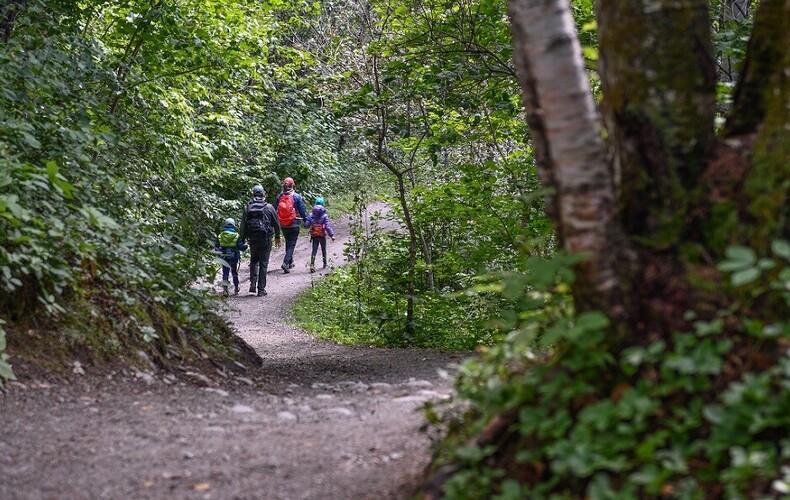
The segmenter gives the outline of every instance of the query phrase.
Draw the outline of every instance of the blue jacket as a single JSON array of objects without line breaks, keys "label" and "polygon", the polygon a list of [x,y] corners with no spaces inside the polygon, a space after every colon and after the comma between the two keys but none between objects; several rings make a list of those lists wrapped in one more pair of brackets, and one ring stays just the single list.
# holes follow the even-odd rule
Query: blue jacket
[{"label": "blue jacket", "polygon": [[310,214],[305,221],[305,227],[309,229],[314,224],[320,224],[325,232],[324,238],[326,234],[333,238],[334,234],[329,217],[324,206],[317,204],[313,207],[311,214]]},{"label": "blue jacket", "polygon": [[[221,233],[215,238],[215,250],[218,254],[219,257],[227,261],[236,261],[240,260],[241,256],[240,252],[245,250],[248,248],[243,239],[239,237],[235,227],[231,226],[224,226]],[[223,232],[230,232],[235,233],[237,237],[235,246],[222,246],[220,243],[220,237]]]},{"label": "blue jacket", "polygon": [[283,227],[299,227],[302,223],[307,217],[305,206],[303,198],[292,189],[287,191],[281,192],[277,197],[274,206],[276,211],[277,211],[281,197],[286,194],[290,194],[293,195],[294,203],[294,207],[297,212],[297,216],[292,225]]}]

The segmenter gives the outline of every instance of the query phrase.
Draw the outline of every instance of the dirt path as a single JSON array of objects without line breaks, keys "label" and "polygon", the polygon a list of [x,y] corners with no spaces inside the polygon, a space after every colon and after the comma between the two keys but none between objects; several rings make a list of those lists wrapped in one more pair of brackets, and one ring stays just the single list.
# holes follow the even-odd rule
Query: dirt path
[{"label": "dirt path", "polygon": [[[239,376],[218,370],[216,374],[185,374],[177,378],[164,372],[121,371],[99,376],[95,374],[76,375],[70,382],[56,383],[30,379],[11,384],[8,392],[0,397],[0,499],[119,498],[316,499],[360,499],[405,498],[429,456],[429,438],[418,430],[424,419],[417,409],[427,400],[443,398],[451,393],[451,383],[437,373],[461,360],[458,354],[416,350],[346,347],[319,341],[288,325],[287,310],[296,296],[327,271],[308,273],[309,241],[303,230],[295,256],[297,266],[289,275],[281,272],[282,248],[271,256],[266,298],[247,295],[249,267],[242,265],[242,292],[228,301],[237,310],[227,313],[240,334],[263,358],[262,375]],[[346,223],[337,224],[338,239],[328,249],[334,266],[342,263],[341,251],[348,234]]]}]

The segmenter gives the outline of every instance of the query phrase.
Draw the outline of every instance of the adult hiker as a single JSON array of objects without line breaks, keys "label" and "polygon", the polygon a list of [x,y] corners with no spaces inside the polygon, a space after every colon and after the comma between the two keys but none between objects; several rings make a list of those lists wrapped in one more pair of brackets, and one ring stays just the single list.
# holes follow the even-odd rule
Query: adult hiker
[{"label": "adult hiker", "polygon": [[315,259],[319,245],[321,248],[323,260],[323,268],[327,268],[327,262],[326,239],[328,235],[334,242],[334,232],[331,226],[331,222],[325,207],[325,201],[323,197],[316,197],[315,204],[310,214],[305,221],[305,226],[309,231],[312,245],[312,249],[310,263],[310,273],[315,272]]},{"label": "adult hiker", "polygon": [[241,252],[248,248],[244,241],[237,232],[234,218],[226,218],[221,231],[217,236],[214,243],[215,247],[215,251],[222,261],[222,283],[224,296],[229,296],[229,275],[232,276],[234,287],[234,295],[238,295],[239,289],[238,266],[241,256]]},{"label": "adult hiker", "polygon": [[274,207],[265,201],[265,191],[261,185],[255,185],[252,190],[252,198],[245,207],[241,223],[240,238],[248,240],[250,248],[250,293],[257,293],[258,297],[267,295],[266,288],[266,277],[270,255],[272,248],[272,235],[274,235],[274,246],[279,248],[281,241],[280,237],[281,229]]},{"label": "adult hiker", "polygon": [[285,241],[285,255],[281,267],[285,273],[289,273],[290,269],[294,267],[293,258],[294,250],[298,239],[300,226],[307,217],[303,200],[301,196],[295,192],[295,184],[293,178],[287,177],[283,180],[282,191],[277,197],[275,204],[276,211]]}]

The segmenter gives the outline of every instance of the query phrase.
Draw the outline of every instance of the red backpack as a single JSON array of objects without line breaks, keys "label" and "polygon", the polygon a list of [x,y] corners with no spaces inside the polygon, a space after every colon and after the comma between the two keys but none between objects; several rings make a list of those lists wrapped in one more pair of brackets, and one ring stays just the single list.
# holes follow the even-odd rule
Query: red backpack
[{"label": "red backpack", "polygon": [[325,231],[324,224],[320,222],[316,221],[317,222],[313,222],[310,228],[310,236],[315,237],[322,238],[326,236]]},{"label": "red backpack", "polygon": [[277,209],[277,215],[281,226],[284,227],[291,226],[294,222],[296,218],[296,212],[294,204],[294,198],[292,194],[283,194],[280,198]]}]

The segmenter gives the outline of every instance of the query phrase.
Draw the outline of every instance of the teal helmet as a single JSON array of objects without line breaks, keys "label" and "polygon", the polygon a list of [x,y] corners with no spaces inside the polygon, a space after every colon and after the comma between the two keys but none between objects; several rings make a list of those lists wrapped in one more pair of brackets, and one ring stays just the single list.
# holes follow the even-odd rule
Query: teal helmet
[{"label": "teal helmet", "polygon": [[318,205],[325,206],[325,202],[324,198],[319,196],[315,200],[315,204]]}]

